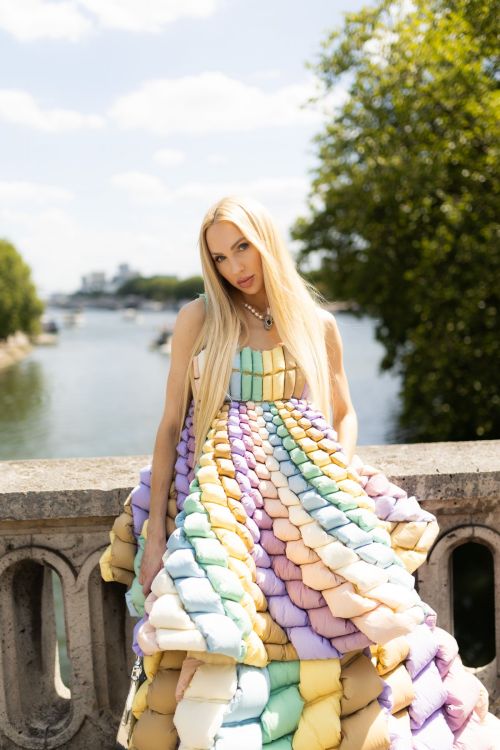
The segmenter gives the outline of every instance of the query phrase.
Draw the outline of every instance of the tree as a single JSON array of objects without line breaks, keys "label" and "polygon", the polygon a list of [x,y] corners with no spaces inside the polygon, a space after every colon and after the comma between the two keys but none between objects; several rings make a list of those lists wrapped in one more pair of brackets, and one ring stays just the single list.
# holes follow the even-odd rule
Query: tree
[{"label": "tree", "polygon": [[204,284],[203,277],[196,275],[178,281],[176,292],[176,297],[178,300],[191,298],[195,298],[200,293],[204,291]]},{"label": "tree", "polygon": [[319,267],[314,276],[321,279],[334,299],[355,300],[364,312],[377,318],[377,337],[386,347],[381,369],[396,368],[402,375],[400,420],[407,440],[492,438],[500,436],[500,396],[497,388],[500,365],[498,205],[499,181],[497,172],[499,135],[498,58],[497,24],[499,0],[416,0],[411,4],[385,1],[346,16],[344,27],[325,38],[318,62],[313,64],[323,88],[315,102],[331,95],[335,86],[347,80],[348,98],[315,138],[318,158],[308,201],[308,216],[297,219],[291,234],[300,243],[299,264],[302,268],[313,258]]},{"label": "tree", "polygon": [[150,277],[136,277],[126,282],[118,289],[117,294],[121,296],[129,294],[136,294],[151,299],[162,302],[176,300],[176,301],[190,297],[195,297],[197,293],[203,291],[203,278],[200,276],[193,276],[180,280],[175,276],[163,276],[158,275]]},{"label": "tree", "polygon": [[37,296],[34,284],[31,279],[31,272],[29,267],[12,244],[5,240],[0,240],[0,340],[18,331],[33,334],[39,332],[40,324],[39,320],[44,308],[43,304]]}]

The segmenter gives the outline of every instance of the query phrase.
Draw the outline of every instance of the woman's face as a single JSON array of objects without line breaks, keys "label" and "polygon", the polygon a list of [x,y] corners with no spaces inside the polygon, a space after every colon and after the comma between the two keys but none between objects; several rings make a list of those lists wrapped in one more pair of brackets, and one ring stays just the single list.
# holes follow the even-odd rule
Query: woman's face
[{"label": "woman's face", "polygon": [[206,240],[216,269],[222,277],[226,279],[230,284],[244,294],[251,295],[259,293],[264,287],[261,255],[257,249],[247,241],[238,228],[232,222],[222,221],[211,225],[206,231]]}]

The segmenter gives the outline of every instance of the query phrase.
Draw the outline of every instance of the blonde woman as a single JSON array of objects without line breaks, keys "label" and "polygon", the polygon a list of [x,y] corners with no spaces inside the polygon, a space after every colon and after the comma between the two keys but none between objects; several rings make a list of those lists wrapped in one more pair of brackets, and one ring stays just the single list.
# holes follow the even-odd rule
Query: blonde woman
[{"label": "blonde woman", "polygon": [[[202,222],[199,243],[206,294],[182,307],[175,325],[163,415],[157,433],[152,463],[128,498],[101,564],[104,578],[131,583],[126,596],[130,612],[140,618],[135,629],[136,671],[142,672],[140,688],[130,693],[119,743],[135,750],[182,748],[261,750],[375,750],[392,747],[453,748],[458,736],[462,747],[494,748],[495,720],[487,711],[487,695],[478,680],[463,669],[454,638],[436,626],[435,612],[418,597],[412,575],[437,535],[436,520],[378,469],[364,465],[356,454],[357,420],[344,370],[341,337],[334,317],[322,309],[319,296],[300,276],[271,216],[257,201],[231,195],[211,206]],[[136,556],[126,562],[125,548]]]},{"label": "blonde woman", "polygon": [[[201,297],[183,307],[177,318],[172,341],[171,360],[163,414],[158,431],[153,458],[151,507],[148,528],[148,542],[142,564],[140,580],[147,595],[152,580],[162,565],[161,560],[165,547],[165,528],[166,504],[175,458],[175,452],[190,394],[190,380],[186,377],[194,353],[205,348],[205,375],[201,379],[195,414],[195,434],[198,448],[226,395],[236,349],[245,345],[258,350],[270,350],[282,343],[308,377],[317,406],[330,417],[331,403],[335,404],[333,423],[348,459],[352,458],[357,440],[357,421],[343,364],[341,337],[334,317],[320,306],[317,294],[298,273],[292,259],[271,218],[255,201],[226,198],[211,208],[203,220],[199,240],[202,268],[206,292],[206,301]],[[269,307],[273,323],[267,329],[254,311],[264,313]]]}]

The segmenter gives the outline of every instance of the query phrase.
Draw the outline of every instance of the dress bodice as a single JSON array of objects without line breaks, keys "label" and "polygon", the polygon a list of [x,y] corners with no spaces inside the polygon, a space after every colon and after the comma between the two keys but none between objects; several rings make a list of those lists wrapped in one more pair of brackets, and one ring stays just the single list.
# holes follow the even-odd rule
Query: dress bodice
[{"label": "dress bodice", "polygon": [[[288,350],[282,343],[268,350],[254,349],[247,346],[236,349],[233,359],[232,372],[228,386],[227,398],[231,400],[244,401],[274,401],[279,399],[300,398],[308,398],[309,390],[304,373],[297,365],[296,361]],[[204,364],[205,350],[203,350],[193,358],[193,388],[195,395]]]}]

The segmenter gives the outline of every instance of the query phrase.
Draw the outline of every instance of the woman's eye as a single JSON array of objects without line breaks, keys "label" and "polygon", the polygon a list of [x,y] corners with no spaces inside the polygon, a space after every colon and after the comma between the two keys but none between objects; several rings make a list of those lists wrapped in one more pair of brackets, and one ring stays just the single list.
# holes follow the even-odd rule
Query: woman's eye
[{"label": "woman's eye", "polygon": [[245,249],[249,247],[248,243],[244,242],[239,245],[239,249],[243,248]]},{"label": "woman's eye", "polygon": [[224,258],[224,256],[218,255],[220,256],[215,256],[214,261],[215,259],[215,263],[220,263]]}]

